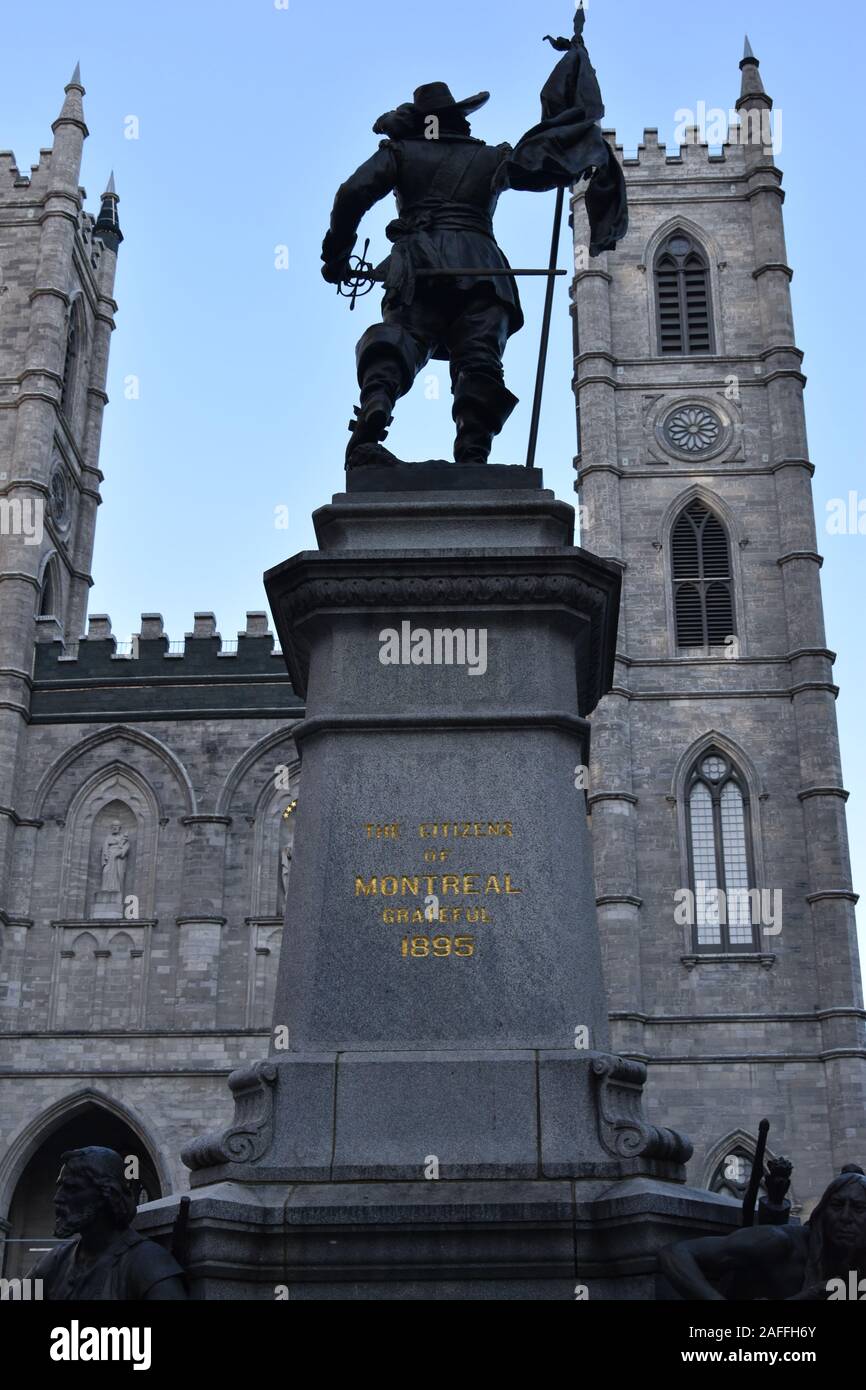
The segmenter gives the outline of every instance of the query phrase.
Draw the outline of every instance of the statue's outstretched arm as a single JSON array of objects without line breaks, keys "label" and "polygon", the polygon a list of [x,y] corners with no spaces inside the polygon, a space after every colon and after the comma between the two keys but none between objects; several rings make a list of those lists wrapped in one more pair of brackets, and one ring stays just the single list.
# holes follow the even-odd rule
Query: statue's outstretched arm
[{"label": "statue's outstretched arm", "polygon": [[737,1230],[728,1236],[706,1237],[674,1244],[659,1253],[659,1267],[682,1298],[693,1300],[726,1301],[715,1285],[727,1275],[784,1262],[791,1252],[782,1227],[756,1227]]},{"label": "statue's outstretched arm", "polygon": [[397,162],[393,147],[384,141],[379,150],[338,188],[331,215],[329,230],[324,239],[322,250],[323,276],[330,283],[340,283],[344,277],[348,261],[355,244],[358,227],[364,214],[382,198],[394,189],[397,178]]},{"label": "statue's outstretched arm", "polygon": [[676,1291],[685,1299],[698,1299],[710,1301],[725,1301],[724,1297],[710,1281],[710,1277],[718,1278],[728,1271],[729,1262],[725,1248],[727,1237],[707,1237],[691,1241],[685,1241],[667,1248],[659,1253],[659,1265],[662,1272]]}]

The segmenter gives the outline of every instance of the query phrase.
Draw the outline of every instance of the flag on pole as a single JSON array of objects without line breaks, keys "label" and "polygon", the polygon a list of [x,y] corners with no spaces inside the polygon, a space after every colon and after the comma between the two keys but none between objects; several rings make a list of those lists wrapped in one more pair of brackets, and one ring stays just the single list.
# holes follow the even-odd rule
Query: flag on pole
[{"label": "flag on pole", "polygon": [[598,80],[582,38],[585,16],[582,7],[575,13],[575,33],[572,39],[546,37],[563,55],[541,92],[542,120],[525,134],[497,171],[495,187],[500,192],[508,188],[536,191],[567,187],[588,175],[586,203],[591,235],[590,256],[613,249],[626,234],[628,223],[626,188],[622,170],[598,123],[605,116]]}]

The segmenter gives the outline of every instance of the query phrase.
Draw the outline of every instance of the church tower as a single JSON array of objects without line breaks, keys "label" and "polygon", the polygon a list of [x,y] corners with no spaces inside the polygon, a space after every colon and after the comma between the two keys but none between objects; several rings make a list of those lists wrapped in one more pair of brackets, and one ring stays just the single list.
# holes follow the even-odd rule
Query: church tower
[{"label": "church tower", "polygon": [[10,152],[0,152],[0,614],[0,883],[8,869],[7,852],[14,816],[16,771],[29,714],[34,642],[77,642],[86,614],[100,481],[99,454],[109,348],[116,306],[112,297],[120,233],[113,177],[95,219],[83,210],[84,191],[79,185],[83,144],[87,134],[82,103],[84,91],[77,65],[53,128],[53,147],[43,150],[29,176],[20,173]]},{"label": "church tower", "polygon": [[590,810],[614,1047],[649,1064],[651,1113],[689,1134],[696,1146],[689,1181],[739,1193],[761,1117],[771,1120],[769,1151],[794,1160],[794,1202],[811,1202],[844,1162],[862,1162],[866,1144],[866,1046],[832,669],[824,628],[803,396],[805,382],[794,334],[782,210],[784,196],[773,152],[772,105],[747,39],[736,114],[720,153],[712,153],[693,125],[672,152],[648,129],[635,159],[622,159],[629,195],[631,231],[617,250],[589,262],[582,192],[572,199],[576,252],[573,306],[582,544],[625,566],[615,685],[593,720]]}]

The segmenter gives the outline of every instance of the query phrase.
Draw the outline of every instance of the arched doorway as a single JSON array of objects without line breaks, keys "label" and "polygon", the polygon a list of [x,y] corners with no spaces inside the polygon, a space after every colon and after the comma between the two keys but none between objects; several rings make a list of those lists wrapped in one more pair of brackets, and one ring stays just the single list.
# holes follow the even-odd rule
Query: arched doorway
[{"label": "arched doorway", "polygon": [[141,1187],[140,1204],[163,1196],[154,1162],[138,1135],[119,1117],[95,1103],[88,1103],[59,1127],[52,1130],[29,1160],[17,1182],[9,1211],[9,1231],[4,1246],[3,1278],[23,1278],[42,1252],[55,1244],[53,1198],[62,1154],[73,1149],[94,1146],[112,1148],[123,1155],[137,1157]]}]

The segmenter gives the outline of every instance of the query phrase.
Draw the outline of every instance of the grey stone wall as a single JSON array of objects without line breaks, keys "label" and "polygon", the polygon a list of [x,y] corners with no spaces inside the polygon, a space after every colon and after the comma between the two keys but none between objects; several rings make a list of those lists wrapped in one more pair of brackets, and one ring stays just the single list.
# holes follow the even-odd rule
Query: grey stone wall
[{"label": "grey stone wall", "polygon": [[[178,1160],[179,1148],[228,1110],[228,1072],[266,1052],[281,937],[284,895],[282,849],[292,843],[292,820],[283,816],[298,795],[298,764],[291,734],[298,706],[261,614],[252,614],[237,643],[223,649],[212,615],[199,615],[182,654],[170,655],[160,620],[149,614],[132,646],[141,657],[115,657],[107,619],[98,617],[73,656],[41,647],[32,698],[40,718],[26,728],[17,780],[12,865],[0,916],[0,1071],[8,1074],[0,1117],[0,1201],[10,1202],[23,1144],[43,1110],[64,1109],[92,1090],[134,1113],[140,1134],[174,1184],[186,1182]],[[116,817],[131,840],[121,905],[106,917],[98,906],[104,836]],[[275,667],[282,697],[293,703],[280,719],[256,715],[272,705]],[[153,718],[154,707],[169,689],[180,717]],[[86,693],[84,721],[64,713],[64,703],[77,709]],[[198,708],[187,708],[183,692],[193,690]],[[231,712],[219,717],[220,694]]]},{"label": "grey stone wall", "polygon": [[[594,753],[589,802],[614,1046],[650,1063],[649,1108],[653,1119],[688,1132],[697,1145],[689,1181],[706,1184],[727,1151],[750,1149],[761,1117],[771,1119],[770,1149],[795,1161],[795,1198],[809,1204],[844,1161],[861,1161],[866,1142],[866,1048],[832,679],[832,653],[826,651],[803,403],[802,357],[794,340],[781,208],[780,173],[763,147],[740,142],[736,127],[721,155],[695,141],[668,153],[647,130],[636,159],[622,159],[629,191],[631,229],[618,250],[589,263],[581,250],[589,240],[582,194],[575,195],[575,387],[582,425],[577,487],[582,508],[582,544],[626,563],[616,682],[593,720]],[[700,751],[713,743],[734,759],[748,787],[753,885],[782,892],[782,931],[759,937],[757,950],[710,958],[695,951],[690,930],[676,922],[674,893],[689,885],[684,777]],[[730,541],[737,648],[682,652],[675,643],[670,532],[676,518],[691,499],[700,498],[725,524]],[[658,354],[653,263],[661,242],[679,228],[702,247],[708,265],[714,334],[713,351],[697,356]],[[662,427],[671,410],[684,404],[711,409],[720,427],[712,444],[690,452],[674,447]],[[741,113],[770,107],[754,62],[744,62]]]}]

